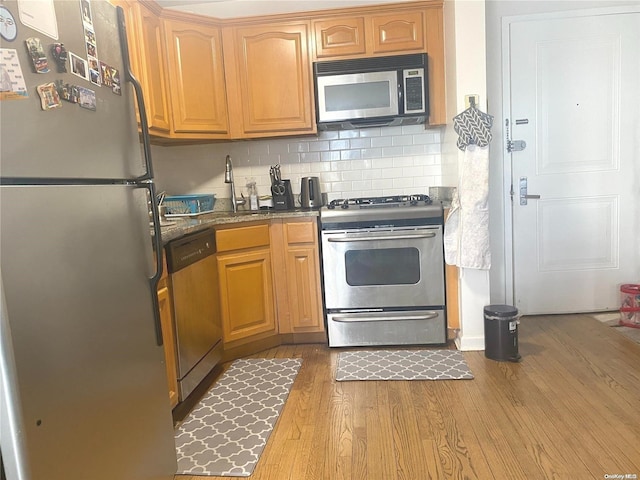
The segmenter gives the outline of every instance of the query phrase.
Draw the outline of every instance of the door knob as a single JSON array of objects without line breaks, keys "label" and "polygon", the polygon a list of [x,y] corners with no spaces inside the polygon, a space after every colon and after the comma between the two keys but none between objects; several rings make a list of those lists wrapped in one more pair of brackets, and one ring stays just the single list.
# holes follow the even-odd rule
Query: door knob
[{"label": "door knob", "polygon": [[528,199],[541,199],[540,195],[534,195],[528,194],[528,184],[527,177],[520,177],[519,183],[520,191],[520,196],[519,194],[520,201],[520,205],[528,205]]}]

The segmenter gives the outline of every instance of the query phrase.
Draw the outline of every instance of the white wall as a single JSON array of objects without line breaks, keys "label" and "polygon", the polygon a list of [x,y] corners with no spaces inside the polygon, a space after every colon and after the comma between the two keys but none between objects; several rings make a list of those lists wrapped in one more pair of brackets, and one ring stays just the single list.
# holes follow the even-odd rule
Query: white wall
[{"label": "white wall", "polygon": [[291,178],[293,193],[300,193],[300,178],[307,176],[320,176],[322,191],[328,193],[329,199],[349,197],[420,193],[428,194],[429,186],[454,186],[457,176],[442,172],[441,128],[426,129],[422,126],[406,126],[362,129],[337,132],[323,132],[316,136],[296,137],[280,139],[239,141],[190,146],[166,147],[154,146],[152,152],[158,188],[170,194],[213,193],[219,198],[230,198],[230,187],[223,182],[226,154],[231,155],[236,183],[243,191],[248,179],[253,178],[257,183],[259,195],[270,195],[269,166],[280,163],[283,178]]},{"label": "white wall", "polygon": [[[444,14],[446,82],[447,94],[447,119],[466,109],[465,95],[476,94],[480,96],[478,107],[485,111],[487,99],[486,85],[485,16],[485,0],[446,0]],[[459,280],[460,329],[455,342],[460,350],[484,350],[484,326],[483,309],[489,302],[489,274],[488,270],[459,269]],[[450,166],[455,165],[456,176],[463,153],[455,145],[457,137],[452,125],[448,125],[444,135],[443,150],[443,165]],[[495,148],[493,142],[489,148]]]},{"label": "white wall", "polygon": [[508,260],[505,256],[504,217],[510,214],[508,191],[504,191],[502,177],[505,168],[502,89],[502,18],[510,16],[573,10],[635,5],[640,4],[637,0],[633,1],[608,0],[598,1],[587,0],[555,1],[522,0],[518,1],[496,0],[486,0],[486,42],[488,113],[494,116],[494,126],[492,130],[494,138],[490,155],[490,191],[489,206],[491,214],[491,225],[492,267],[490,273],[491,303],[505,303],[510,296],[510,292],[507,292],[506,273],[506,265]]}]

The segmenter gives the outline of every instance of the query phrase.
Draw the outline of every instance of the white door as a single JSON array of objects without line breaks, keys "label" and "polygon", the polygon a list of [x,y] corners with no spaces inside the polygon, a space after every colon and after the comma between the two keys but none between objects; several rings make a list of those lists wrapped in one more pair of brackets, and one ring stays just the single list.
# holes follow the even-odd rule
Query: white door
[{"label": "white door", "polygon": [[[513,139],[526,141],[526,150],[512,153],[514,298],[519,311],[524,314],[586,312],[619,309],[619,284],[638,283],[640,276],[640,13],[621,14],[545,19],[512,23],[510,27],[510,65],[511,111],[508,116]],[[526,179],[529,195],[540,195],[539,199],[527,199],[524,206],[520,199],[521,179]]]}]

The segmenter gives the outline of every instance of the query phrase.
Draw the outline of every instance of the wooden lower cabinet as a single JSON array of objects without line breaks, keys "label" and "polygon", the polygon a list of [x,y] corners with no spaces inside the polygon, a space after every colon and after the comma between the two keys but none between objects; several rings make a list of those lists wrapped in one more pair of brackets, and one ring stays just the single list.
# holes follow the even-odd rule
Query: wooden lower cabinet
[{"label": "wooden lower cabinet", "polygon": [[269,246],[269,225],[265,223],[256,225],[216,229],[216,238],[218,274],[223,334],[223,344],[227,347],[255,339],[277,334],[271,254]]},{"label": "wooden lower cabinet", "polygon": [[272,249],[276,265],[274,269],[275,284],[287,286],[277,290],[278,302],[277,306],[279,329],[280,333],[296,334],[301,333],[319,333],[324,332],[324,321],[322,308],[319,251],[317,235],[317,222],[315,218],[308,218],[276,220],[272,221]]},{"label": "wooden lower cabinet", "polygon": [[178,392],[177,371],[175,339],[174,325],[172,313],[172,302],[166,274],[166,266],[164,270],[165,274],[158,284],[157,294],[158,298],[162,333],[165,362],[170,403],[172,408],[176,406],[178,402]]},{"label": "wooden lower cabinet", "polygon": [[221,311],[224,343],[229,343],[263,333],[276,332],[276,326],[274,309],[273,288],[271,277],[271,261],[269,249],[263,249],[257,251],[218,255],[219,283],[221,298]]}]

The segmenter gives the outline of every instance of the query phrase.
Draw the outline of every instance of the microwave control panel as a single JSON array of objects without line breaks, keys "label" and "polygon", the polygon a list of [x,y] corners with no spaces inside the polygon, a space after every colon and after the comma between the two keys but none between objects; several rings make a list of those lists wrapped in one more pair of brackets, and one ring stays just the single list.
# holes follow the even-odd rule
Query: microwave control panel
[{"label": "microwave control panel", "polygon": [[424,72],[424,68],[417,68],[413,69],[407,69],[403,70],[404,96],[404,114],[421,113],[425,112],[425,93]]}]

